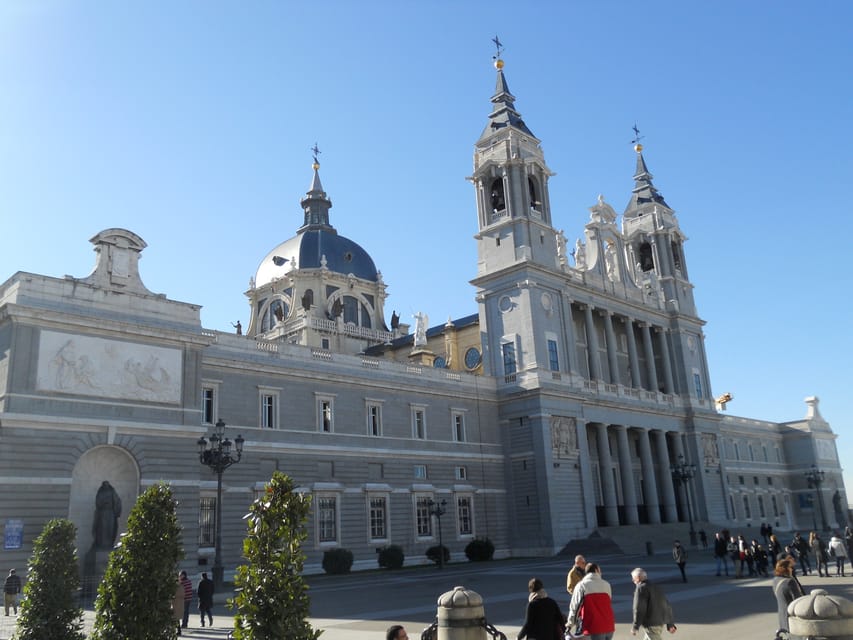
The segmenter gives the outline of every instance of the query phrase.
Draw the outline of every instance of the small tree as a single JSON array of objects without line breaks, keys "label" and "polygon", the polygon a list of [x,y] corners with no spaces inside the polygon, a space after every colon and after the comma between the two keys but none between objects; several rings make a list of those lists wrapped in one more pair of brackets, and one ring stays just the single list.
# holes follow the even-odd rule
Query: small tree
[{"label": "small tree", "polygon": [[247,516],[248,535],[244,541],[243,552],[249,564],[238,567],[235,578],[236,597],[229,601],[229,607],[236,608],[234,640],[316,640],[323,631],[313,629],[308,620],[310,603],[302,573],[305,557],[301,550],[301,545],[307,535],[304,525],[310,509],[310,496],[295,492],[291,478],[276,470],[262,496],[253,503]]},{"label": "small tree", "polygon": [[28,579],[23,591],[24,595],[15,640],[83,640],[82,625],[82,610],[77,603],[77,591],[80,585],[78,559],[75,550],[76,527],[67,519],[54,519],[49,521],[34,542],[33,553],[28,564]]},{"label": "small tree", "polygon": [[126,532],[110,555],[104,578],[99,587],[95,605],[96,617],[91,640],[170,640],[177,637],[177,627],[172,616],[171,605],[176,587],[176,567],[183,555],[181,543],[181,530],[176,513],[176,503],[169,487],[161,483],[151,487],[142,494],[129,514]]}]

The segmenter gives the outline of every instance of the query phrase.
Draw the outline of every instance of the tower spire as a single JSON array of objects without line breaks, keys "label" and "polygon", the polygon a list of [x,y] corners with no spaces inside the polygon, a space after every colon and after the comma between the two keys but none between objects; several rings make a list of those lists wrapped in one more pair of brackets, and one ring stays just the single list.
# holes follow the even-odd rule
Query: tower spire
[{"label": "tower spire", "polygon": [[316,144],[311,148],[313,160],[312,166],[313,172],[312,182],[308,192],[300,201],[304,211],[304,222],[299,231],[315,228],[324,228],[333,230],[329,220],[329,210],[332,204],[322,186],[319,175],[320,164],[317,157],[321,152]]},{"label": "tower spire", "polygon": [[497,73],[495,93],[491,99],[493,110],[489,117],[489,122],[481,137],[485,137],[491,133],[509,126],[515,127],[527,134],[535,137],[524,122],[514,105],[515,98],[510,91],[503,70],[505,64],[501,56],[504,48],[497,36],[493,40],[496,46],[496,53],[493,57],[494,63]]},{"label": "tower spire", "polygon": [[633,128],[635,136],[632,142],[634,149],[637,154],[637,163],[634,177],[635,185],[632,191],[632,197],[626,209],[626,212],[638,209],[647,204],[660,204],[669,208],[663,197],[657,190],[652,182],[653,176],[648,169],[643,156],[643,146],[640,141],[645,136],[640,136],[636,123]]}]

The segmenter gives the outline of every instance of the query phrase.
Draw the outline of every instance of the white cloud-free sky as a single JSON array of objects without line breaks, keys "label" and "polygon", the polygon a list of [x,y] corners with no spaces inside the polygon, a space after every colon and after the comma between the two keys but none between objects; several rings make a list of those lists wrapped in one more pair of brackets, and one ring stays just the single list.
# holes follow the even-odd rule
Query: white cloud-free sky
[{"label": "white cloud-free sky", "polygon": [[678,214],[700,314],[704,318],[714,394],[732,392],[731,414],[781,421],[804,417],[806,396],[819,395],[821,412],[836,432],[843,466],[853,455],[853,421],[850,239],[853,234],[853,130],[850,120],[853,97],[853,4],[843,0],[752,2],[559,2],[350,0],[299,2],[5,0],[0,9],[0,281],[18,270],[55,275],[87,276],[95,262],[88,239],[106,227],[130,228],[148,243],[140,266],[145,285],[176,300],[201,304],[204,327],[223,331],[249,316],[244,292],[261,259],[303,222],[299,202],[311,183],[311,145],[319,143],[322,183],[332,200],[331,223],[370,252],[388,285],[387,315],[395,308],[406,322],[416,310],[428,313],[434,323],[474,313],[476,209],[470,183],[473,145],[486,123],[495,82],[492,38],[498,34],[505,47],[505,72],[519,111],[541,142],[553,176],[549,185],[556,227],[577,238],[599,193],[620,212],[629,199],[635,162],[631,126],[638,123],[655,184]]}]

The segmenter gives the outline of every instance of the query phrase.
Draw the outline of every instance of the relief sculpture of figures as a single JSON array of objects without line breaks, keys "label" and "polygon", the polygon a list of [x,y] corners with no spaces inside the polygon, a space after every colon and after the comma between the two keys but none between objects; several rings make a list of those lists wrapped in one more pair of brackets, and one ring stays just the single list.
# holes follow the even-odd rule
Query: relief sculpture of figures
[{"label": "relief sculpture of figures", "polygon": [[94,545],[96,549],[112,549],[118,532],[118,520],[121,513],[121,501],[117,493],[108,481],[103,481],[97,492],[95,500],[95,512],[92,530],[94,538]]},{"label": "relief sculpture of figures", "polygon": [[418,312],[412,316],[416,322],[415,326],[414,343],[415,347],[427,345],[427,341],[426,334],[428,322],[428,316],[422,312]]}]

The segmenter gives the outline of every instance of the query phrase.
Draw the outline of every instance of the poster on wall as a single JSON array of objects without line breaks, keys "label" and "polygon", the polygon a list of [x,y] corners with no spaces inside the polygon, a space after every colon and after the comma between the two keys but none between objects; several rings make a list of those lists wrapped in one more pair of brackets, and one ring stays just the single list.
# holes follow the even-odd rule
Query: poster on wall
[{"label": "poster on wall", "polygon": [[23,541],[23,520],[11,519],[6,521],[5,525],[4,540],[4,550],[21,549]]}]

